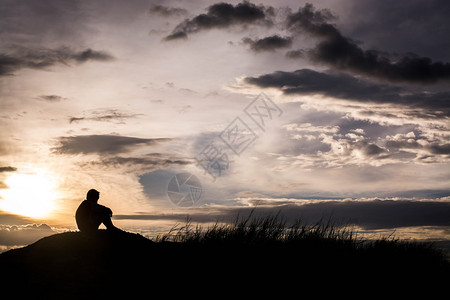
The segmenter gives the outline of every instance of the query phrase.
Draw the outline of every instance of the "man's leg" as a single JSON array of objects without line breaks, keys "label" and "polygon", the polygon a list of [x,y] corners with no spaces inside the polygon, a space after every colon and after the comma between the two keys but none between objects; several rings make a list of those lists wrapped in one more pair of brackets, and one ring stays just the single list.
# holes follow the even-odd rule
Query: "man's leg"
[{"label": "man's leg", "polygon": [[102,218],[102,222],[106,227],[108,229],[112,229],[116,228],[112,223],[111,218],[107,215],[103,215]]},{"label": "man's leg", "polygon": [[101,215],[97,214],[98,213],[93,213],[91,216],[89,224],[90,229],[88,230],[94,232],[98,230],[98,228],[102,222],[102,218]]},{"label": "man's leg", "polygon": [[120,230],[115,226],[113,224],[111,218],[109,214],[102,214],[101,217],[102,217],[101,220],[102,222],[108,230]]}]

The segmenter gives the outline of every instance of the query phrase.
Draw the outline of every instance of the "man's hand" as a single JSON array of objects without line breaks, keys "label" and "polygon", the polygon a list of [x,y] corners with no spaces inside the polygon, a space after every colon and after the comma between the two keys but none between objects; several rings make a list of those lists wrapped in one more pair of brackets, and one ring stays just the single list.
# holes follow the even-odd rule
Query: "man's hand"
[{"label": "man's hand", "polygon": [[110,217],[112,217],[113,213],[111,209],[107,207],[105,207]]}]

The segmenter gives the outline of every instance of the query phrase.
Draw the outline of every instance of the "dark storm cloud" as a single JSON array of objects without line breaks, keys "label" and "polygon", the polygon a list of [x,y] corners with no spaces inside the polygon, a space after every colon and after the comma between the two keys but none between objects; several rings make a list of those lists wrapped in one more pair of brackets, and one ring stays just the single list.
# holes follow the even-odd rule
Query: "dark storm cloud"
[{"label": "dark storm cloud", "polygon": [[149,13],[155,15],[159,15],[163,17],[178,16],[184,15],[187,14],[187,10],[182,8],[171,7],[167,7],[162,5],[152,5],[149,10]]},{"label": "dark storm cloud", "polygon": [[146,168],[151,167],[155,169],[167,168],[173,165],[179,165],[177,166],[187,165],[192,163],[195,161],[180,157],[179,157],[164,153],[151,153],[141,157],[122,157],[118,156],[105,159],[101,162],[102,165],[115,166],[131,165],[136,166],[138,165],[146,167]]},{"label": "dark storm cloud", "polygon": [[382,229],[415,226],[450,226],[450,202],[403,200],[380,200],[352,201],[340,200],[328,201],[312,200],[310,204],[295,205],[295,201],[269,200],[253,199],[257,206],[243,207],[216,207],[194,208],[188,210],[184,213],[174,214],[151,214],[115,215],[115,219],[162,220],[167,220],[179,222],[185,222],[188,215],[192,222],[214,222],[218,221],[229,222],[234,222],[237,216],[244,218],[251,214],[255,217],[261,217],[278,214],[290,223],[300,220],[312,224],[320,220],[327,221],[330,217],[333,221],[357,225],[367,229]]},{"label": "dark storm cloud", "polygon": [[258,77],[248,77],[243,80],[247,83],[263,88],[278,88],[286,94],[311,95],[320,95],[365,103],[393,104],[430,110],[434,116],[443,114],[449,116],[450,114],[450,92],[411,92],[404,88],[399,86],[394,86],[385,84],[375,83],[340,73],[324,73],[315,71],[308,69],[302,69],[291,72],[278,71],[268,74],[262,75]]},{"label": "dark storm cloud", "polygon": [[167,195],[167,184],[170,182],[171,178],[180,172],[179,168],[160,168],[160,169],[144,173],[139,177],[139,182],[142,186],[145,194],[149,199],[166,199]]},{"label": "dark storm cloud", "polygon": [[[317,9],[311,4],[306,4],[295,12],[286,9],[287,13],[283,17],[282,26],[291,33],[292,37],[283,37],[276,35],[258,40],[254,40],[244,37],[243,42],[250,45],[250,49],[256,52],[276,49],[290,46],[294,37],[306,34],[319,40],[318,44],[311,49],[302,49],[290,51],[285,54],[289,58],[308,58],[314,62],[326,65],[334,69],[391,82],[401,82],[429,84],[444,80],[450,80],[450,62],[433,61],[430,57],[417,55],[408,50],[402,55],[375,50],[365,50],[355,41],[343,35],[339,29],[332,22],[338,18],[329,9]],[[171,40],[187,38],[190,33],[194,33],[205,29],[218,28],[226,28],[236,24],[273,24],[274,9],[271,7],[257,6],[248,2],[242,2],[235,6],[225,3],[220,3],[209,6],[207,13],[198,15],[179,24],[164,40]]]},{"label": "dark storm cloud", "polygon": [[169,168],[173,166],[177,167],[177,168],[194,163],[195,161],[186,157],[182,157],[169,153],[148,153],[148,154],[137,156],[121,156],[117,155],[102,157],[94,161],[85,162],[78,164],[84,168],[87,167],[93,167],[96,169],[102,168],[111,169],[119,169],[123,172],[131,172],[134,174],[143,174]]},{"label": "dark storm cloud", "polygon": [[323,201],[297,206],[290,204],[280,207],[289,218],[301,217],[308,220],[313,221],[330,216],[334,219],[342,221],[346,221],[363,227],[367,229],[389,228],[415,226],[450,226],[450,220],[448,216],[450,213],[450,202],[391,200],[371,200],[369,201]]},{"label": "dark storm cloud", "polygon": [[134,118],[142,115],[140,114],[134,114],[122,112],[116,109],[102,109],[90,112],[87,116],[73,117],[69,117],[69,123],[77,123],[83,121],[89,121],[110,122],[115,122],[120,124],[124,124],[126,119]]},{"label": "dark storm cloud", "polygon": [[88,15],[82,7],[83,3],[79,0],[67,1],[52,0],[42,1],[25,0],[21,1],[7,0],[2,0],[0,4],[0,35],[6,40],[2,40],[3,47],[9,42],[22,45],[30,43],[33,44],[41,44],[44,40],[73,41],[80,33],[88,30],[87,23]]},{"label": "dark storm cloud", "polygon": [[307,4],[296,12],[288,15],[286,21],[286,27],[294,34],[307,33],[322,40],[312,49],[307,51],[309,59],[319,63],[325,64],[335,69],[347,71],[375,78],[391,81],[397,81],[417,83],[432,83],[441,80],[450,80],[450,63],[437,62],[433,62],[431,58],[419,56],[415,54],[408,54],[392,59],[389,54],[383,52],[372,50],[364,50],[354,41],[342,35],[340,31],[333,25],[328,22],[334,18],[329,10],[316,10],[313,5]]},{"label": "dark storm cloud", "polygon": [[42,100],[47,102],[51,102],[54,103],[59,102],[63,100],[64,100],[68,99],[58,95],[40,95],[42,96],[38,96],[37,99]]},{"label": "dark storm cloud", "polygon": [[159,138],[147,139],[124,136],[110,135],[84,135],[80,136],[60,137],[58,140],[58,146],[52,149],[54,153],[61,154],[115,154],[128,151],[134,147],[142,145],[155,145],[161,142],[169,141],[172,139],[164,138]]},{"label": "dark storm cloud", "polygon": [[305,51],[300,49],[301,50],[293,50],[286,52],[286,57],[293,59],[303,58],[305,55]]},{"label": "dark storm cloud", "polygon": [[428,147],[431,153],[436,154],[446,155],[450,155],[450,143],[445,144],[439,145],[437,144],[431,145]]},{"label": "dark storm cloud", "polygon": [[254,40],[250,38],[245,38],[242,40],[244,44],[248,44],[249,45],[251,50],[255,52],[273,51],[277,49],[290,47],[292,44],[292,38],[288,37],[282,37],[278,35],[274,35],[267,37],[263,38]]},{"label": "dark storm cloud", "polygon": [[347,20],[341,19],[344,22],[342,31],[358,40],[364,40],[373,46],[388,50],[394,53],[406,53],[410,52],[419,53],[427,53],[428,56],[443,61],[450,61],[450,38],[448,40],[450,24],[450,2],[445,0],[409,1],[390,1],[368,0],[362,1],[354,0],[348,8],[347,15],[351,17]]},{"label": "dark storm cloud", "polygon": [[341,73],[325,73],[319,72],[309,69],[301,69],[291,72],[278,71],[268,74],[262,75],[258,77],[249,77],[245,78],[245,82],[251,84],[264,88],[270,87],[274,88],[278,88],[287,94],[303,94],[301,95],[318,94],[340,98],[365,101],[372,99],[390,98],[390,96],[398,94],[402,89],[386,85],[378,84],[363,80]]},{"label": "dark storm cloud", "polygon": [[57,65],[69,65],[73,63],[81,64],[90,61],[110,61],[114,59],[114,57],[106,52],[89,49],[81,51],[76,51],[68,47],[64,47],[56,49],[30,49],[19,47],[11,54],[0,53],[0,76],[13,75],[14,72],[24,68],[35,69],[45,69]]},{"label": "dark storm cloud", "polygon": [[5,166],[7,167],[0,167],[0,173],[5,172],[13,172],[17,171],[17,168],[9,166]]},{"label": "dark storm cloud", "polygon": [[338,18],[328,9],[324,9],[316,10],[312,4],[308,3],[304,7],[300,7],[297,12],[293,13],[289,13],[286,18],[286,27],[291,31],[295,32],[306,31],[313,34],[321,36],[335,35],[339,32],[333,25],[327,23]]},{"label": "dark storm cloud", "polygon": [[86,49],[86,50],[76,53],[69,55],[70,59],[72,59],[80,63],[85,62],[90,60],[103,61],[108,61],[113,60],[113,56],[103,51],[97,51],[90,49]]},{"label": "dark storm cloud", "polygon": [[224,3],[219,3],[209,6],[206,14],[201,14],[191,19],[188,19],[177,25],[170,35],[164,38],[167,41],[178,39],[187,38],[188,34],[195,33],[204,30],[216,28],[227,28],[234,25],[264,24],[268,25],[272,24],[271,17],[274,15],[273,8],[260,5],[258,5],[245,1],[234,6],[232,4]]}]

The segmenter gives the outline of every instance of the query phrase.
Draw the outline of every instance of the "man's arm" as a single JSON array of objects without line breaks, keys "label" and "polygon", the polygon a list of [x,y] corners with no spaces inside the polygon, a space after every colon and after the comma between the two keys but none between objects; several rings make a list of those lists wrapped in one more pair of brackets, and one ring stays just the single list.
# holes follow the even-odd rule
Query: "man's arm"
[{"label": "man's arm", "polygon": [[102,213],[105,213],[108,214],[111,218],[112,214],[113,214],[111,209],[105,206],[98,204],[97,204],[95,208],[95,211]]}]

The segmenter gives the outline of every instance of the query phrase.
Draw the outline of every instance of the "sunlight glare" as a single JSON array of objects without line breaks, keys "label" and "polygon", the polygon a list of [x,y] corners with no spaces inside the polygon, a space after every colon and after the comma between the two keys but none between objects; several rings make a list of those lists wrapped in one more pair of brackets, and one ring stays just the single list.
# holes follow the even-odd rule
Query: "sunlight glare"
[{"label": "sunlight glare", "polygon": [[0,209],[6,211],[24,216],[36,218],[42,218],[48,216],[55,208],[55,202],[57,198],[56,185],[54,181],[47,174],[41,173],[16,173],[18,174],[13,174],[4,181],[8,187],[7,189],[0,190]]}]

